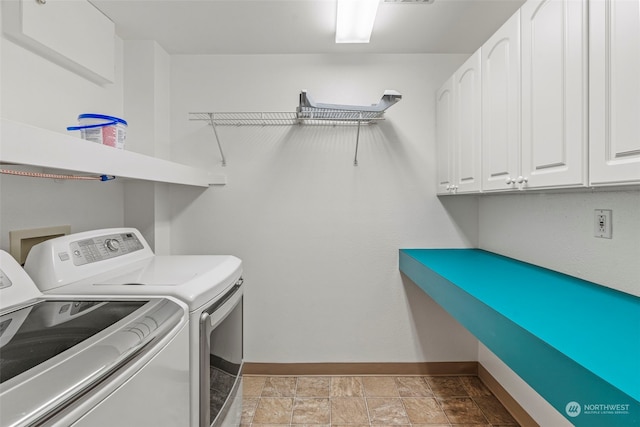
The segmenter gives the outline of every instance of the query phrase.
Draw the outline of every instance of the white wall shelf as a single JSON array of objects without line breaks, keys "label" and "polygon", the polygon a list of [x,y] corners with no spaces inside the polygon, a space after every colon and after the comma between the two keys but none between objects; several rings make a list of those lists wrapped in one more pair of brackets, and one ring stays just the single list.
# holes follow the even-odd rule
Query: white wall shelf
[{"label": "white wall shelf", "polygon": [[110,175],[122,178],[205,187],[217,184],[226,184],[226,175],[213,175],[208,171],[128,151],[92,143],[82,139],[6,119],[0,119],[0,163],[32,166],[87,174]]}]

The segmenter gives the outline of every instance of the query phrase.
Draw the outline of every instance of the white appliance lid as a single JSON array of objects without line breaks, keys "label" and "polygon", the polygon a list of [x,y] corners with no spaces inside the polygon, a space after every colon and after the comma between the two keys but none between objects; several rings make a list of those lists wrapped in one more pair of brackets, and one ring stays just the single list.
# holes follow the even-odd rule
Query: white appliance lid
[{"label": "white appliance lid", "polygon": [[130,301],[110,302],[87,314],[65,323],[47,327],[42,325],[42,319],[49,317],[39,312],[46,308],[50,301],[41,301],[28,308],[30,312],[22,334],[18,333],[2,350],[0,360],[4,369],[0,384],[0,399],[3,403],[0,415],[0,424],[4,426],[42,425],[45,420],[67,407],[68,402],[80,398],[107,379],[118,377],[123,381],[137,371],[131,369],[135,363],[143,363],[159,351],[163,346],[162,342],[172,337],[187,325],[187,316],[184,304],[166,299],[152,299],[138,302]]},{"label": "white appliance lid", "polygon": [[28,301],[42,296],[42,294],[32,280],[25,271],[13,257],[7,252],[0,250],[0,310],[12,306],[22,304]]},{"label": "white appliance lid", "polygon": [[59,295],[102,295],[153,296],[173,296],[187,303],[191,312],[217,297],[237,281],[242,272],[242,262],[238,257],[227,255],[185,255],[183,256],[156,256],[114,269],[61,286],[47,292]]},{"label": "white appliance lid", "polygon": [[67,295],[89,295],[100,296],[119,295],[147,297],[152,296],[173,296],[188,304],[190,312],[214,299],[235,283],[242,273],[242,261],[231,255],[206,255],[156,256],[139,231],[133,228],[114,228],[83,232],[51,239],[34,246],[27,257],[25,268],[39,289],[46,294]]}]

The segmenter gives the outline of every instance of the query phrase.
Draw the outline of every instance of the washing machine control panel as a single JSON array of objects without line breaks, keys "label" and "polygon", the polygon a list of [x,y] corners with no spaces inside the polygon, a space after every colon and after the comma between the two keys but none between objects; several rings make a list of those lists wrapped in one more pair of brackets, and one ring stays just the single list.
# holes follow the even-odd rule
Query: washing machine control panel
[{"label": "washing machine control panel", "polygon": [[112,234],[76,241],[70,243],[71,255],[73,262],[76,266],[97,262],[125,255],[145,248],[142,243],[134,233],[119,233],[117,234]]}]

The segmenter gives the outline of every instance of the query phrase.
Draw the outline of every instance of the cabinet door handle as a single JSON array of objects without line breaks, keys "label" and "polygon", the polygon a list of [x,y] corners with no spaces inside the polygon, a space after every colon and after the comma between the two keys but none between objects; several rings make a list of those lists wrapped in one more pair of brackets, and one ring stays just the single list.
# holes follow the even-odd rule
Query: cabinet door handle
[{"label": "cabinet door handle", "polygon": [[516,180],[510,177],[507,177],[505,181],[507,185],[515,184],[516,182]]},{"label": "cabinet door handle", "polygon": [[521,184],[524,183],[528,183],[528,179],[527,177],[519,176],[517,179],[517,183]]}]

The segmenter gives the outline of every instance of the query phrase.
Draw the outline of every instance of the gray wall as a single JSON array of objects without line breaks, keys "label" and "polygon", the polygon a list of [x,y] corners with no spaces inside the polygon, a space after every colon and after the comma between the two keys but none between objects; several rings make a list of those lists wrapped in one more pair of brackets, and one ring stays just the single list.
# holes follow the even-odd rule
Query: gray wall
[{"label": "gray wall", "polygon": [[[480,200],[479,218],[480,224],[480,247],[498,253],[555,270],[625,292],[640,296],[640,191],[589,191],[564,193],[483,196]],[[612,209],[613,239],[603,239],[594,237],[594,209]]]},{"label": "gray wall", "polygon": [[[172,159],[228,174],[228,185],[207,190],[173,191],[172,252],[177,253],[232,253],[244,259],[246,284],[246,359],[257,362],[395,362],[477,360],[477,341],[412,283],[403,283],[398,270],[397,250],[404,247],[461,247],[477,245],[477,201],[472,198],[451,200],[445,208],[435,196],[434,96],[436,88],[463,61],[464,55],[260,55],[250,56],[172,56]],[[219,128],[229,166],[222,168],[212,132],[205,122],[187,122],[188,111],[294,111],[302,88],[320,102],[351,104],[376,103],[385,89],[396,89],[404,95],[402,101],[389,109],[386,122],[362,129],[358,167],[352,166],[356,132],[355,127],[318,127],[310,126]]]}]

